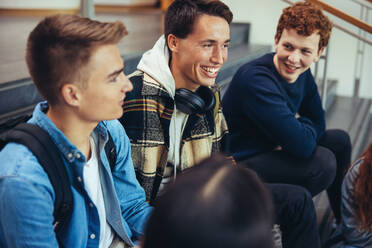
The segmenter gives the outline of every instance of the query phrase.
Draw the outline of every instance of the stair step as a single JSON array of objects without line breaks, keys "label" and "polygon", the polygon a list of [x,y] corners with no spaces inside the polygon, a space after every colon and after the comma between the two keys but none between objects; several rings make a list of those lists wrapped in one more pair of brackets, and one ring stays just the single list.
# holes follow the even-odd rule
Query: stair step
[{"label": "stair step", "polygon": [[353,161],[361,153],[364,148],[362,145],[364,138],[366,135],[367,129],[371,121],[371,112],[372,100],[366,99],[339,96],[335,98],[335,102],[331,108],[326,114],[326,121],[328,129],[333,129],[335,128],[344,130],[348,132],[350,136],[353,148],[352,155]]}]

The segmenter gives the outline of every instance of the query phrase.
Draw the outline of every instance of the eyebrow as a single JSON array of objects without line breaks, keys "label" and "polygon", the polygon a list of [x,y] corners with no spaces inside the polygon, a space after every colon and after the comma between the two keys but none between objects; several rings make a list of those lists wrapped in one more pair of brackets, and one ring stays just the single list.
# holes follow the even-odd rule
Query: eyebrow
[{"label": "eyebrow", "polygon": [[[305,49],[311,51],[313,51],[313,49],[309,47],[301,47],[298,49]],[[287,44],[295,48],[296,48],[293,44],[287,41],[283,43],[286,44]]]},{"label": "eyebrow", "polygon": [[124,71],[124,65],[122,68],[115,71],[111,73],[106,77],[109,78],[110,78],[115,76],[119,74]]},{"label": "eyebrow", "polygon": [[[201,41],[201,43],[209,42],[212,43],[217,43],[217,41],[216,40],[209,39]],[[232,40],[230,39],[229,39],[224,42],[224,43],[228,43]]]}]

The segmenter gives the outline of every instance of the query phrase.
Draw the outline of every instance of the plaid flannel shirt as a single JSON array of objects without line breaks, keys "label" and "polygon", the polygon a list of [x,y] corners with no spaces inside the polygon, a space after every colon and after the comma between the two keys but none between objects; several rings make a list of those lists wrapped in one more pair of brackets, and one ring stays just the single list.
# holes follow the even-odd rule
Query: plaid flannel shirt
[{"label": "plaid flannel shirt", "polygon": [[[158,191],[164,172],[167,162],[169,146],[169,129],[170,123],[174,109],[174,101],[164,87],[158,82],[142,71],[138,70],[129,76],[133,86],[133,91],[127,94],[123,108],[124,113],[120,120],[126,131],[131,143],[131,151],[133,163],[136,171],[137,179],[145,190],[147,200],[154,200]],[[222,113],[219,92],[216,87],[212,88],[215,93],[216,101],[216,105],[214,109],[204,114],[196,114],[190,115],[187,122],[182,136],[180,153],[180,172],[194,165],[203,159],[210,156],[214,152],[219,152],[224,150],[226,136],[228,132],[227,124]]]}]

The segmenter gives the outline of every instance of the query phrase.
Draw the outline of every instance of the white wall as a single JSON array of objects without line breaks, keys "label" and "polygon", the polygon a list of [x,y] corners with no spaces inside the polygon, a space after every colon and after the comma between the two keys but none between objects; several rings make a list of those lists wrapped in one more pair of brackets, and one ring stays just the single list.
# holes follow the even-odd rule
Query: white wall
[{"label": "white wall", "polygon": [[72,9],[79,8],[80,6],[80,0],[26,0],[0,0],[0,8],[19,9]]},{"label": "white wall", "polygon": [[94,0],[94,3],[98,4],[111,5],[124,5],[122,6],[131,5],[147,5],[154,4],[158,1],[156,0]]},{"label": "white wall", "polygon": [[[254,43],[269,44],[273,46],[276,27],[277,22],[281,14],[283,8],[290,5],[280,0],[262,0],[258,1],[248,0],[223,0],[231,9],[234,14],[234,22],[247,22],[251,23],[250,41]],[[351,36],[346,34],[338,29],[334,28],[329,45],[328,76],[330,78],[339,80],[337,94],[345,96],[352,96],[354,87],[354,72],[356,60],[357,39]],[[364,56],[363,72],[361,78],[361,84],[359,93],[361,97],[372,97],[372,46],[366,45]],[[360,6],[354,2],[347,0],[322,0],[329,4],[355,17],[360,18]],[[332,21],[357,33],[357,29],[352,25],[347,23],[332,15],[326,13]],[[372,10],[370,10],[368,23],[372,26]],[[368,34],[366,38],[372,41],[372,35]],[[323,64],[320,64],[320,70]]]},{"label": "white wall", "polygon": [[[19,9],[71,9],[80,8],[80,4],[81,0],[0,0],[0,8]],[[94,0],[94,2],[98,4],[115,5],[140,5],[155,4],[157,0]]]}]

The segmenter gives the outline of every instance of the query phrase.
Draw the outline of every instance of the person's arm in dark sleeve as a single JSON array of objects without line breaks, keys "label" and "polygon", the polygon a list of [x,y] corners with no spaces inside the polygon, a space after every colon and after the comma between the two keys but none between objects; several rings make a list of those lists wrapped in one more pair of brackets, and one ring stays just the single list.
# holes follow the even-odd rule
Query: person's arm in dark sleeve
[{"label": "person's arm in dark sleeve", "polygon": [[235,79],[240,81],[241,90],[239,90],[241,96],[236,98],[242,100],[243,114],[255,123],[260,130],[275,144],[280,146],[284,150],[298,157],[307,158],[312,154],[316,146],[317,132],[311,121],[303,119],[297,119],[295,115],[288,106],[285,98],[280,92],[274,82],[275,78],[265,71],[257,72],[253,75],[248,72],[243,72]]},{"label": "person's arm in dark sleeve", "polygon": [[325,114],[322,105],[318,90],[313,77],[311,74],[310,70],[305,73],[307,73],[307,80],[306,94],[300,107],[299,112],[300,117],[299,120],[311,121],[313,127],[316,131],[317,135],[317,142],[325,131],[326,124],[325,123]]}]

